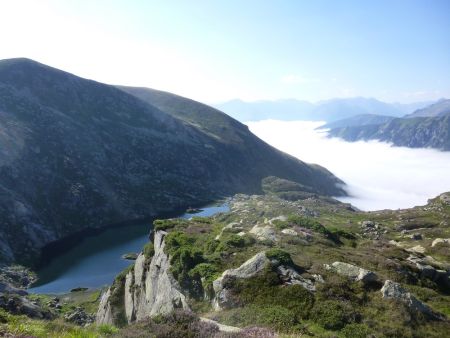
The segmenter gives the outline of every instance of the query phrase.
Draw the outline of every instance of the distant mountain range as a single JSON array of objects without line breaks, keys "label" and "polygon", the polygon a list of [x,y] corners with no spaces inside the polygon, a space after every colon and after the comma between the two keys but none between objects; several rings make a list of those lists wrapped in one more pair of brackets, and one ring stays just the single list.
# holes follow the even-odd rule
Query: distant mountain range
[{"label": "distant mountain range", "polygon": [[450,100],[446,99],[442,99],[437,102],[421,109],[418,109],[411,114],[405,116],[406,118],[423,117],[433,117],[444,116],[450,114]]},{"label": "distant mountain range", "polygon": [[287,120],[298,120],[321,121],[331,122],[359,115],[380,115],[396,117],[400,117],[411,113],[432,103],[433,102],[422,102],[410,104],[391,103],[387,103],[371,98],[359,98],[333,99],[319,102],[315,104],[305,101],[301,101],[293,99],[286,100],[266,101],[245,102],[240,100],[233,100],[214,106],[236,119],[243,122],[250,121],[256,121],[268,119]]},{"label": "distant mountain range", "polygon": [[331,122],[325,124],[316,129],[330,129],[343,128],[356,126],[379,125],[388,122],[396,118],[395,117],[389,116],[370,114],[365,114],[361,115],[358,115],[344,119]]},{"label": "distant mountain range", "polygon": [[334,137],[339,137],[347,141],[369,140],[374,139],[391,143],[397,146],[403,146],[415,148],[430,147],[446,151],[450,151],[450,100],[440,100],[438,102],[418,110],[402,118],[394,118],[386,116],[360,115],[326,124],[320,128],[329,128],[329,136]]},{"label": "distant mountain range", "polygon": [[246,126],[215,109],[194,101],[168,93],[140,88],[116,87],[81,78],[27,59],[0,60],[0,262],[36,263],[41,248],[50,242],[66,237],[83,230],[175,211],[239,192],[253,193],[261,191],[261,180],[269,175],[292,180],[298,183],[307,191],[328,195],[346,194],[337,184],[342,182],[322,167],[304,163],[270,146],[251,133]]}]

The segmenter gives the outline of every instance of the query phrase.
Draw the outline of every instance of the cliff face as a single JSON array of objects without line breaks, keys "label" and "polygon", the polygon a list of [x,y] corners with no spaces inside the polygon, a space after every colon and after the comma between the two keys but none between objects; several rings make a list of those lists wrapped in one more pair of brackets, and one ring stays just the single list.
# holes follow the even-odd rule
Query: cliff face
[{"label": "cliff face", "polygon": [[173,277],[170,271],[169,257],[164,251],[165,244],[164,239],[166,232],[162,231],[156,231],[154,238],[154,256],[150,258],[141,253],[138,257],[133,268],[129,271],[124,276],[118,277],[113,285],[102,297],[96,319],[98,323],[115,324],[120,324],[129,323],[146,318],[146,317],[169,313],[175,309],[179,308],[188,309],[189,307],[177,281]]}]

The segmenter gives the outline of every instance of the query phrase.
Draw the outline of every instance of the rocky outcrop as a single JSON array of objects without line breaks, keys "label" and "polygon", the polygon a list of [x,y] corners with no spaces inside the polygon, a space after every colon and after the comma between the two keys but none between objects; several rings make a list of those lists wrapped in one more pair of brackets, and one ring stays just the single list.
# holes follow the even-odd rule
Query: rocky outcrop
[{"label": "rocky outcrop", "polygon": [[18,288],[15,287],[9,284],[10,283],[2,282],[0,280],[0,294],[3,293],[14,294],[23,296],[28,294],[25,290]]},{"label": "rocky outcrop", "polygon": [[335,262],[330,265],[324,265],[327,270],[333,271],[340,275],[347,277],[354,281],[360,281],[364,283],[376,282],[378,280],[378,276],[373,272],[359,267],[354,265],[342,262]]},{"label": "rocky outcrop", "polygon": [[439,285],[444,288],[450,289],[450,266],[441,262],[437,261],[430,256],[423,257],[419,257],[414,255],[410,255],[406,260],[414,264],[419,271],[421,278],[425,278],[431,280]]},{"label": "rocky outcrop", "polygon": [[55,316],[51,312],[32,302],[28,299],[26,297],[13,294],[8,294],[0,294],[0,308],[1,308],[12,314],[21,315],[25,315],[31,318],[40,319],[51,319]]},{"label": "rocky outcrop", "polygon": [[425,304],[415,298],[412,294],[408,292],[398,283],[394,282],[390,280],[386,280],[381,290],[382,296],[385,299],[393,299],[401,302],[405,304],[410,310],[418,312],[437,319],[441,316],[435,313]]},{"label": "rocky outcrop", "polygon": [[300,285],[310,291],[315,291],[314,281],[305,278],[300,275],[293,266],[282,264],[278,261],[267,257],[265,252],[260,252],[235,269],[230,269],[223,272],[222,275],[213,282],[213,287],[215,295],[213,302],[213,306],[216,311],[226,308],[230,308],[235,306],[232,295],[233,291],[228,282],[232,279],[246,279],[251,278],[262,272],[266,267],[270,266],[274,268],[284,285]]},{"label": "rocky outcrop", "polygon": [[112,309],[110,301],[111,295],[111,289],[109,288],[106,292],[102,294],[100,301],[98,310],[96,316],[96,322],[100,324],[107,324],[111,325],[114,324],[114,321],[112,313]]},{"label": "rocky outcrop", "polygon": [[[164,239],[166,232],[162,231],[156,231],[154,238],[154,246],[155,252],[153,257],[146,257],[142,252],[138,257],[133,268],[127,272],[120,282],[120,286],[113,290],[109,289],[102,298],[96,319],[97,323],[111,323],[118,322],[113,313],[120,310],[128,323],[161,314],[169,313],[177,308],[188,309],[189,307],[178,283],[173,277],[170,271],[170,264],[168,255],[164,251],[165,244]],[[113,295],[117,288],[120,290],[120,295],[117,295],[118,301],[111,301]]]},{"label": "rocky outcrop", "polygon": [[265,225],[257,224],[248,232],[256,236],[257,239],[261,241],[269,241],[274,242],[278,239],[276,237],[274,228],[268,225]]},{"label": "rocky outcrop", "polygon": [[379,240],[383,234],[384,233],[386,232],[384,228],[378,223],[368,220],[361,222],[361,226],[360,226],[363,237],[372,239],[377,240]]},{"label": "rocky outcrop", "polygon": [[78,307],[73,311],[69,312],[64,315],[64,319],[69,322],[73,323],[80,326],[87,326],[93,323],[95,319],[95,317],[94,316],[87,313],[86,312],[82,307]]}]

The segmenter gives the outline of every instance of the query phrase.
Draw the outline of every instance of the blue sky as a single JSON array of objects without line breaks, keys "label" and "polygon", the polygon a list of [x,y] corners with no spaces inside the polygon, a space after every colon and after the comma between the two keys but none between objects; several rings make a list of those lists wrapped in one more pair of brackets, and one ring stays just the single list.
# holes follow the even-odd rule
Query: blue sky
[{"label": "blue sky", "polygon": [[151,87],[170,91],[209,103],[238,98],[246,100],[292,98],[314,101],[336,97],[367,96],[389,101],[411,102],[450,97],[450,0],[382,0],[352,1],[348,0],[270,1],[52,1],[2,0],[0,4],[0,58],[24,56],[103,82]]}]

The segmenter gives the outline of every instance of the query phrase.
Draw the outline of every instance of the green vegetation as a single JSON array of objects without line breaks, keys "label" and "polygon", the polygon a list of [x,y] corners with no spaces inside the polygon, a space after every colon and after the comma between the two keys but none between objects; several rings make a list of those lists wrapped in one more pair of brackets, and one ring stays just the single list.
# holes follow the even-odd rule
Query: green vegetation
[{"label": "green vegetation", "polygon": [[293,264],[292,259],[289,253],[283,250],[277,248],[273,248],[266,251],[266,257],[272,260],[277,260],[280,264],[285,265],[291,265]]},{"label": "green vegetation", "polygon": [[52,338],[97,338],[110,336],[118,332],[118,329],[109,325],[92,325],[88,327],[82,327],[68,323],[60,319],[50,321],[42,320],[36,320],[23,316],[12,315],[0,308],[0,335],[9,335],[21,337]]},{"label": "green vegetation", "polygon": [[149,259],[153,257],[155,252],[154,247],[154,246],[153,242],[149,242],[147,243],[146,243],[143,249],[143,253],[146,259]]},{"label": "green vegetation", "polygon": [[154,231],[158,231],[161,230],[166,231],[170,229],[172,229],[176,226],[184,223],[185,220],[181,219],[158,219],[153,222]]}]

